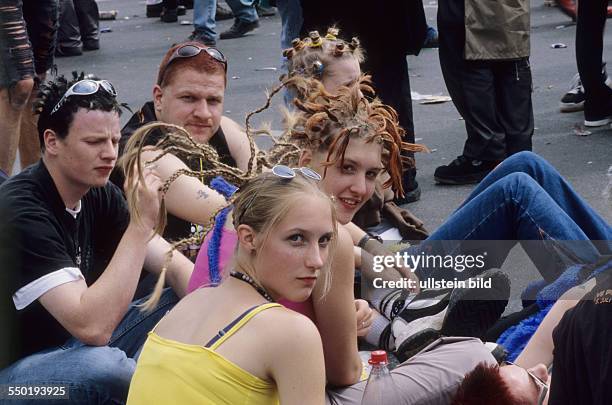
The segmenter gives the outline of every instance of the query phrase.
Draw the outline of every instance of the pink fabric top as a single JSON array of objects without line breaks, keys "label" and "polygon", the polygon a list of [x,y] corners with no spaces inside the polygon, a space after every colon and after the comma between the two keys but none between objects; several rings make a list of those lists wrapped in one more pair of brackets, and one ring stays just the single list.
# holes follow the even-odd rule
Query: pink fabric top
[{"label": "pink fabric top", "polygon": [[[209,232],[204,241],[199,251],[195,264],[194,269],[188,284],[188,293],[197,289],[210,283],[208,256],[208,248],[212,232]],[[223,228],[221,238],[219,256],[219,269],[223,278],[227,266],[234,252],[237,241],[237,233],[233,230]],[[284,306],[308,317],[315,323],[315,317],[312,302],[312,296],[304,302],[293,302],[286,300],[278,301]]]}]

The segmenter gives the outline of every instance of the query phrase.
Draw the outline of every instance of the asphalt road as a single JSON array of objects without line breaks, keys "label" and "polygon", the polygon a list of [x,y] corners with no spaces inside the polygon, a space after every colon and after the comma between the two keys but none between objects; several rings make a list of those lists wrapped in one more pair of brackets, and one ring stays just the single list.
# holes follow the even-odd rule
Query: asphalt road
[{"label": "asphalt road", "polygon": [[[569,81],[576,72],[574,40],[575,36],[575,25],[557,9],[544,6],[544,0],[532,0],[531,64],[533,75],[533,102],[536,128],[533,143],[535,151],[550,161],[587,201],[610,222],[612,218],[612,205],[602,197],[602,191],[608,182],[606,172],[612,164],[612,129],[605,127],[594,130],[587,136],[577,136],[574,130],[583,120],[582,113],[561,114],[558,110],[559,99],[566,92]],[[113,32],[101,33],[101,50],[86,53],[82,56],[57,59],[59,73],[68,74],[73,70],[91,72],[112,81],[118,90],[120,99],[136,109],[150,97],[159,62],[170,45],[187,37],[191,31],[192,10],[179,19],[188,25],[163,23],[156,19],[146,19],[144,1],[98,0],[100,10],[117,9],[119,13],[117,21],[101,21],[101,27],[109,27]],[[460,154],[466,137],[464,125],[452,102],[426,106],[414,101],[414,119],[417,138],[431,149],[433,153],[417,156],[418,179],[423,191],[421,200],[408,206],[411,210],[425,221],[431,231],[441,224],[469,193],[473,186],[437,186],[432,177],[437,165],[446,164]],[[276,83],[280,74],[280,17],[262,18],[260,28],[243,38],[219,41],[218,46],[229,59],[228,84],[225,106],[226,114],[239,122],[243,122],[246,113],[263,104],[265,100],[265,92]],[[408,56],[412,90],[422,94],[447,94],[439,65],[437,49],[424,49],[418,57]],[[280,129],[278,109],[282,101],[279,97],[271,111],[260,115],[259,122],[271,121],[273,129]],[[437,1],[424,0],[426,12],[430,24],[436,26]],[[612,49],[612,34],[606,33],[604,61]],[[217,30],[222,31],[231,26],[231,20],[218,23]],[[552,43],[564,43],[568,47],[557,49],[551,48]],[[127,120],[129,114],[124,114],[123,121]]]}]

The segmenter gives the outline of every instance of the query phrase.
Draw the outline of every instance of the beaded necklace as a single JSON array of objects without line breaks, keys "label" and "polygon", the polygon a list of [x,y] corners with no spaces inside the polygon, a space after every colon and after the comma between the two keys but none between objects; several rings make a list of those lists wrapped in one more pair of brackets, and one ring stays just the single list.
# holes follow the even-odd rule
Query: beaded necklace
[{"label": "beaded necklace", "polygon": [[241,272],[235,271],[230,271],[230,275],[235,278],[245,282],[249,284],[261,295],[269,302],[274,302],[274,301],[267,291],[258,285],[252,278],[245,274]]}]

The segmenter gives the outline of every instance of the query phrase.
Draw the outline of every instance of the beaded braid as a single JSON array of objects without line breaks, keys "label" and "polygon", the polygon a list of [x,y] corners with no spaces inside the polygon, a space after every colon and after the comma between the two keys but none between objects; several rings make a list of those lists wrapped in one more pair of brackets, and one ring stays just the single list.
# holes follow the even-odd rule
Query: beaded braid
[{"label": "beaded braid", "polygon": [[[220,162],[218,154],[211,145],[197,143],[186,130],[179,126],[160,122],[154,122],[138,129],[130,138],[126,145],[124,154],[119,163],[126,175],[127,197],[131,215],[138,220],[140,214],[137,208],[137,187],[133,186],[135,177],[139,182],[144,181],[141,156],[144,149],[148,148],[158,150],[160,154],[149,161],[144,162],[144,166],[152,165],[164,156],[170,153],[185,159],[200,158],[207,168],[200,170],[180,169],[173,173],[164,183],[160,189],[162,193],[162,202],[155,232],[162,235],[165,227],[166,217],[165,196],[171,184],[182,175],[198,178],[205,182],[218,176],[222,176],[235,185],[240,186],[255,176],[259,171],[257,163],[252,170],[254,175],[245,174],[239,169]],[[170,243],[171,247],[167,253],[155,288],[151,296],[142,306],[142,311],[148,311],[153,309],[159,300],[165,281],[165,276],[175,250],[180,250],[192,244],[201,244],[205,235],[211,230],[218,214],[228,207],[232,205],[236,197],[232,196],[227,199],[227,206],[219,208],[203,226],[202,233]],[[151,134],[155,134],[161,138],[153,145],[146,145],[146,140]]]}]

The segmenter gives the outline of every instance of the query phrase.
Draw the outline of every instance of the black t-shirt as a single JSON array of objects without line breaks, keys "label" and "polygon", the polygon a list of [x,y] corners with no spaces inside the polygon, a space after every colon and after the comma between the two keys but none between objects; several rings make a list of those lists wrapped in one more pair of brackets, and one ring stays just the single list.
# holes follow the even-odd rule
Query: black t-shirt
[{"label": "black t-shirt", "polygon": [[[40,161],[5,182],[0,188],[0,210],[3,214],[0,232],[4,235],[5,251],[10,253],[12,264],[0,263],[1,269],[10,284],[9,290],[12,309],[16,314],[14,321],[16,339],[12,340],[14,347],[9,350],[15,359],[43,349],[60,345],[71,336],[42,306],[38,300],[39,296],[32,297],[24,292],[35,281],[40,282],[42,277],[57,272],[75,274],[81,273],[87,284],[91,285],[103,271],[112,257],[129,221],[129,213],[121,191],[110,182],[105,187],[91,189],[80,201],[80,211],[75,217],[68,212],[44,163]],[[25,306],[22,310],[15,310],[19,306]]]},{"label": "black t-shirt", "polygon": [[[202,236],[202,226],[186,221],[171,214],[168,214],[166,227],[164,231],[163,237],[169,241],[175,241],[194,236]],[[154,109],[154,103],[151,101],[144,104],[142,108],[132,116],[121,132],[120,149],[120,155],[122,155],[127,141],[136,130],[141,127],[157,120]],[[210,140],[209,143],[218,153],[221,162],[233,167],[237,167],[237,163],[230,153],[229,148],[224,133],[220,127]],[[194,262],[200,245],[192,245],[182,252]],[[111,177],[111,181],[115,183],[119,188],[123,186],[124,178],[122,174],[116,169]],[[199,160],[187,160],[178,155],[191,170],[197,170],[201,167]],[[158,140],[160,135],[153,134],[147,138],[146,143],[152,145]]]},{"label": "black t-shirt", "polygon": [[608,270],[597,277],[597,285],[575,307],[567,311],[553,332],[554,352],[552,383],[549,404],[554,405],[568,404],[575,405],[606,405],[612,403],[612,271]]}]

